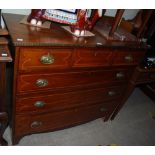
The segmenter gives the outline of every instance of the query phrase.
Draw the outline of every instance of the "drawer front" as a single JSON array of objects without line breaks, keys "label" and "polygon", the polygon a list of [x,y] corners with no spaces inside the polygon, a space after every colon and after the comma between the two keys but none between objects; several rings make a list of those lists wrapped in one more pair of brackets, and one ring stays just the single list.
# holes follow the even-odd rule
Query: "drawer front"
[{"label": "drawer front", "polygon": [[79,106],[86,105],[101,103],[104,101],[111,100],[113,100],[121,96],[123,93],[125,89],[125,87],[123,86],[116,86],[118,87],[106,88],[101,88],[90,90],[80,91],[65,93],[53,94],[41,96],[34,97],[28,98],[17,98],[16,102],[16,111],[19,115],[19,113],[32,112],[54,111],[60,110],[68,108],[71,108]]},{"label": "drawer front", "polygon": [[99,85],[104,84],[108,82],[125,82],[129,77],[131,73],[129,70],[118,70],[110,71],[112,70],[104,71],[98,71],[78,72],[62,73],[44,74],[24,75],[19,75],[17,81],[18,79],[17,86],[17,92],[24,92],[40,90],[46,90],[51,89],[55,90],[59,88],[73,88],[77,87],[82,88],[90,86]]},{"label": "drawer front", "polygon": [[146,52],[140,51],[125,51],[119,50],[121,51],[115,51],[115,52],[113,60],[113,64],[111,64],[115,66],[120,65],[138,65],[142,59],[145,53]]},{"label": "drawer front", "polygon": [[72,49],[60,49],[42,48],[21,48],[20,51],[19,66],[19,70],[25,70],[23,71],[32,70],[34,71],[39,70],[48,70],[54,68],[59,68],[57,69],[63,68],[67,68],[70,66],[72,51]]},{"label": "drawer front", "polygon": [[48,130],[53,130],[60,129],[71,126],[86,122],[97,118],[107,116],[105,115],[112,111],[110,110],[112,109],[107,109],[107,106],[102,104],[98,104],[100,105],[92,105],[94,106],[75,108],[73,109],[60,112],[50,113],[38,115],[16,115],[15,131],[19,136],[23,134],[47,131]]},{"label": "drawer front", "polygon": [[74,58],[75,61],[74,62],[73,67],[90,67],[105,66],[109,66],[111,64],[112,56],[112,52],[110,50],[106,49],[76,49],[75,55]]}]

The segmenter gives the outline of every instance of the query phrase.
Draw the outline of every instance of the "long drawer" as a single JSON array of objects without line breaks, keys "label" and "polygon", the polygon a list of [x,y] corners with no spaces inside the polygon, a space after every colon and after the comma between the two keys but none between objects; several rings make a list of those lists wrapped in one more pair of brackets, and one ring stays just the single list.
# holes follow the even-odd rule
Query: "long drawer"
[{"label": "long drawer", "polygon": [[17,81],[17,91],[18,93],[23,92],[27,92],[39,90],[44,90],[61,88],[78,87],[78,86],[83,88],[86,86],[91,85],[99,85],[110,82],[123,82],[127,81],[131,74],[131,70],[122,70],[118,69],[120,70],[105,70],[95,71],[75,72],[62,73],[42,74],[34,74],[28,75],[30,74],[23,75],[19,75]]},{"label": "long drawer", "polygon": [[45,131],[50,130],[50,131],[67,127],[75,125],[89,121],[97,118],[106,116],[111,110],[112,109],[107,109],[107,105],[105,104],[98,104],[96,105],[95,105],[87,107],[81,107],[68,110],[60,111],[62,112],[49,113],[37,115],[16,115],[15,130],[16,134],[19,136],[25,134],[32,133],[41,132]]},{"label": "long drawer", "polygon": [[16,102],[16,110],[17,114],[28,112],[35,112],[52,111],[63,110],[61,109],[71,108],[79,106],[84,106],[92,104],[101,103],[103,103],[103,101],[115,100],[120,97],[123,93],[125,89],[125,87],[123,86],[115,86],[117,87],[105,88],[100,88],[96,89],[79,91],[64,93],[60,93],[50,94],[42,96],[35,96],[30,98],[30,97],[25,98],[17,97]]}]

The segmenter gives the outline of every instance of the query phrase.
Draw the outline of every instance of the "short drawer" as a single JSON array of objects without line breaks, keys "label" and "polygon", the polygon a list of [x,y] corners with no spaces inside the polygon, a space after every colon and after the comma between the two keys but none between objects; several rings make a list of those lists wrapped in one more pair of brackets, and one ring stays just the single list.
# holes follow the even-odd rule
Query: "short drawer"
[{"label": "short drawer", "polygon": [[104,88],[100,88],[96,89],[79,91],[64,93],[58,93],[41,96],[37,96],[25,98],[21,98],[17,97],[16,102],[16,111],[19,115],[19,113],[32,112],[54,111],[61,110],[68,108],[78,107],[78,106],[95,104],[100,103],[101,103],[104,101],[114,100],[120,97],[123,93],[125,89],[125,86],[116,86],[118,87]]},{"label": "short drawer", "polygon": [[70,65],[72,50],[73,49],[66,49],[60,48],[62,49],[56,48],[55,49],[49,48],[43,48],[39,47],[41,48],[21,48],[20,51],[19,66],[19,70],[28,71],[34,70],[32,71],[41,70],[49,70],[53,68],[63,69],[64,68],[68,68]]},{"label": "short drawer", "polygon": [[82,88],[90,86],[99,85],[97,86],[110,82],[123,82],[127,81],[127,80],[131,74],[131,71],[129,70],[106,70],[102,71],[93,71],[77,72],[59,73],[47,74],[43,74],[19,75],[17,81],[17,91],[18,93],[22,92],[26,92],[40,90],[44,90],[53,89],[53,90],[65,88],[73,88],[77,87]]},{"label": "short drawer", "polygon": [[107,116],[105,115],[112,111],[110,110],[112,109],[107,109],[107,108],[106,104],[98,104],[100,105],[95,105],[87,107],[81,107],[68,110],[60,112],[50,113],[43,114],[37,115],[16,115],[15,126],[15,131],[18,136],[22,135],[23,134],[41,132],[49,130],[52,131],[52,130],[61,129],[71,126],[86,122],[97,118]]},{"label": "short drawer", "polygon": [[90,67],[105,66],[109,66],[111,64],[112,56],[112,51],[109,51],[111,50],[104,48],[106,49],[94,48],[95,49],[91,48],[92,49],[87,48],[83,48],[79,49],[78,48],[75,50],[74,59],[73,67]]},{"label": "short drawer", "polygon": [[120,50],[116,50],[114,56],[112,65],[116,66],[119,65],[138,65],[142,60],[145,53],[144,51],[133,51],[125,50],[127,51]]}]

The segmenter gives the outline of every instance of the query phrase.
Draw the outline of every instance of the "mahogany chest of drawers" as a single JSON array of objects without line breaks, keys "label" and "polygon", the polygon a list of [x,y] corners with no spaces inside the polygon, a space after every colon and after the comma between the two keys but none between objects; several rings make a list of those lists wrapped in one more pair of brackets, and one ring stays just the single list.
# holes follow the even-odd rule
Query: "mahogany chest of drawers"
[{"label": "mahogany chest of drawers", "polygon": [[125,93],[127,93],[127,86],[135,68],[142,59],[146,49],[140,45],[136,45],[121,43],[107,43],[104,38],[96,32],[94,37],[76,38],[61,28],[60,26],[53,23],[51,29],[41,29],[36,27],[20,24],[20,20],[24,17],[21,15],[5,14],[4,19],[11,37],[12,48],[15,55],[14,60],[14,79],[13,83],[14,89],[13,93],[12,126],[12,140],[14,145],[25,135],[39,132],[52,131],[72,126],[93,120],[101,117],[105,121],[110,119],[116,108],[122,100]]}]

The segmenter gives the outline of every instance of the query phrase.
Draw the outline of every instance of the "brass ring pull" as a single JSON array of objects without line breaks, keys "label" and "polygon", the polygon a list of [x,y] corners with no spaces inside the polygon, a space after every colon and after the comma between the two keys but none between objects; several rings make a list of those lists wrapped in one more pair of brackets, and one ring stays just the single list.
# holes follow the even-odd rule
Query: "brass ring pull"
[{"label": "brass ring pull", "polygon": [[45,106],[45,102],[41,101],[36,101],[34,104],[34,106],[40,108]]},{"label": "brass ring pull", "polygon": [[119,72],[117,73],[116,74],[116,78],[119,79],[123,79],[125,76],[123,72]]},{"label": "brass ring pull", "polygon": [[44,87],[48,85],[48,80],[44,79],[39,79],[36,81],[36,85],[39,87]]},{"label": "brass ring pull", "polygon": [[31,128],[37,128],[41,126],[42,124],[42,122],[40,121],[35,121],[31,123]]},{"label": "brass ring pull", "polygon": [[43,64],[53,64],[54,62],[55,61],[53,56],[48,54],[49,55],[44,55],[40,58],[40,62]]},{"label": "brass ring pull", "polygon": [[129,63],[133,62],[133,56],[132,55],[128,55],[124,57],[125,61]]},{"label": "brass ring pull", "polygon": [[108,94],[110,96],[115,96],[116,94],[116,92],[114,91],[109,91]]}]

